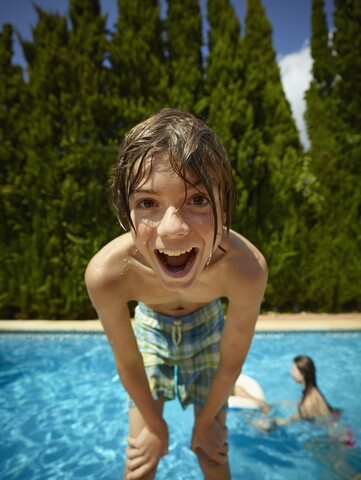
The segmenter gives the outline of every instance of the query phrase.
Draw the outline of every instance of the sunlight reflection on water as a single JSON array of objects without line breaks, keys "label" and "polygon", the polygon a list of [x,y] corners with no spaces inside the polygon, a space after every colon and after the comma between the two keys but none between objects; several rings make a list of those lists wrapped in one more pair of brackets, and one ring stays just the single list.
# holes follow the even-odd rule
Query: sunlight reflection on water
[{"label": "sunlight reflection on water", "polygon": [[[34,335],[1,334],[0,339],[0,429],[0,467],[2,479],[99,479],[113,480],[121,478],[124,465],[125,438],[128,433],[126,395],[117,377],[111,350],[104,335],[97,334],[65,335]],[[303,480],[305,470],[309,478],[341,479],[360,469],[361,419],[359,413],[359,399],[361,395],[361,351],[359,347],[361,334],[256,334],[244,368],[244,373],[253,377],[260,383],[270,403],[293,398],[295,408],[301,393],[299,385],[294,384],[288,372],[294,355],[301,353],[311,356],[316,364],[320,389],[332,406],[342,409],[341,418],[343,423],[351,425],[357,443],[355,447],[336,449],[343,454],[339,461],[342,471],[338,471],[324,458],[335,453],[330,442],[324,443],[325,431],[307,422],[299,422],[264,434],[253,426],[252,421],[258,412],[231,410],[228,415],[230,462],[233,479],[292,479]],[[170,432],[169,454],[161,460],[156,479],[199,480],[202,476],[195,456],[189,449],[194,415],[191,408],[183,412],[177,402],[167,402],[165,416]],[[275,406],[272,413],[286,417],[290,411],[281,406]]]}]

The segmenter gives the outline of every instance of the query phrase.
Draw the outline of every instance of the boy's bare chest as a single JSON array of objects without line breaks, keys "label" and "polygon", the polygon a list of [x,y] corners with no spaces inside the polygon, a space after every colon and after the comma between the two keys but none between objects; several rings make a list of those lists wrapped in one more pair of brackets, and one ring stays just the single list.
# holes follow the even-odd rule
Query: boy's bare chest
[{"label": "boy's bare chest", "polygon": [[184,290],[168,290],[163,287],[156,276],[152,271],[144,271],[135,275],[136,280],[133,284],[133,299],[145,304],[156,311],[171,315],[184,315],[190,313],[203,306],[215,299],[225,295],[223,286],[216,268],[213,268],[209,271],[202,273],[192,286]]}]

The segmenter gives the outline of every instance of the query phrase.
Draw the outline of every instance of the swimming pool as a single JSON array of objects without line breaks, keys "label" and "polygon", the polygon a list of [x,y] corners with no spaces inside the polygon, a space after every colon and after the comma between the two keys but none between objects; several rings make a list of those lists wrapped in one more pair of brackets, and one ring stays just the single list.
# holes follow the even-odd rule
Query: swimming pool
[{"label": "swimming pool", "polygon": [[[125,438],[128,432],[127,421],[126,395],[117,377],[111,350],[104,334],[19,334],[3,333],[0,337],[0,479],[5,480],[99,479],[113,480],[121,478],[124,465]],[[274,406],[274,414],[287,416],[293,412],[301,393],[301,387],[293,382],[288,372],[295,354],[310,355],[315,361],[319,386],[331,405],[342,409],[340,422],[351,426],[357,444],[353,447],[332,444],[321,428],[306,422],[297,422],[264,434],[251,424],[255,414],[248,410],[230,410],[228,416],[231,472],[233,480],[333,479],[352,478],[360,471],[361,419],[360,411],[361,385],[361,332],[317,333],[256,333],[243,372],[254,378],[261,384],[268,402],[278,402],[286,399],[295,400],[293,407]],[[183,413],[177,402],[167,402],[165,413],[170,432],[169,454],[161,460],[156,479],[199,480],[202,476],[195,456],[189,449],[193,416],[191,407]]]}]

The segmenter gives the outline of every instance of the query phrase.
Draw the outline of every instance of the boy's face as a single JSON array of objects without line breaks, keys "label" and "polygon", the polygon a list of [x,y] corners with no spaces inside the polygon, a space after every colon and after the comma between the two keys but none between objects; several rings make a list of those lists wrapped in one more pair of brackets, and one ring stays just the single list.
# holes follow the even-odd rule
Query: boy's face
[{"label": "boy's face", "polygon": [[[201,183],[197,184],[197,189],[188,184],[187,189],[187,197],[185,202],[185,189],[184,182],[172,168],[166,155],[158,153],[153,157],[152,166],[150,159],[145,160],[145,174],[144,179],[131,194],[129,199],[131,215],[135,230],[131,230],[134,242],[139,251],[143,256],[148,266],[153,269],[162,284],[167,290],[176,291],[184,291],[193,285],[206,265],[212,251],[214,231],[213,213],[206,189]],[[215,249],[221,240],[222,226],[221,208],[218,198],[218,192],[214,187],[214,193],[217,203],[219,230]],[[196,183],[197,179],[190,174],[188,180],[192,183]]]}]

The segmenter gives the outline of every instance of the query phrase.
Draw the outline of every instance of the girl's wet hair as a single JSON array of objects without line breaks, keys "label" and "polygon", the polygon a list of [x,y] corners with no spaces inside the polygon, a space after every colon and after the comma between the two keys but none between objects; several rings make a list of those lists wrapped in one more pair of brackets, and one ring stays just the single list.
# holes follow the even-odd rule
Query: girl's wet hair
[{"label": "girl's wet hair", "polygon": [[220,220],[217,216],[216,201],[214,194],[214,185],[218,190],[220,203],[224,217],[224,224],[228,232],[230,227],[235,205],[235,192],[229,159],[226,152],[214,131],[190,113],[176,109],[167,108],[161,110],[143,122],[135,126],[125,137],[120,149],[115,167],[112,172],[110,185],[113,204],[116,210],[119,222],[125,230],[135,229],[130,215],[129,196],[145,178],[148,164],[145,160],[152,159],[156,153],[167,156],[172,167],[179,177],[183,179],[185,188],[185,201],[187,196],[187,186],[192,185],[189,179],[189,175],[195,176],[204,186],[210,199],[214,220],[214,237],[213,242],[215,244]]},{"label": "girl's wet hair", "polygon": [[295,357],[294,361],[298,369],[303,376],[305,381],[305,389],[311,386],[316,386],[316,371],[315,366],[311,358],[307,356],[303,355],[298,355],[300,356]]},{"label": "girl's wet hair", "polygon": [[305,387],[301,404],[306,397],[307,391],[310,387],[316,387],[323,398],[327,406],[331,412],[336,410],[332,408],[325,398],[320,390],[318,389],[316,381],[316,368],[312,359],[305,355],[299,355],[293,360],[301,374],[303,375],[305,382]]}]

